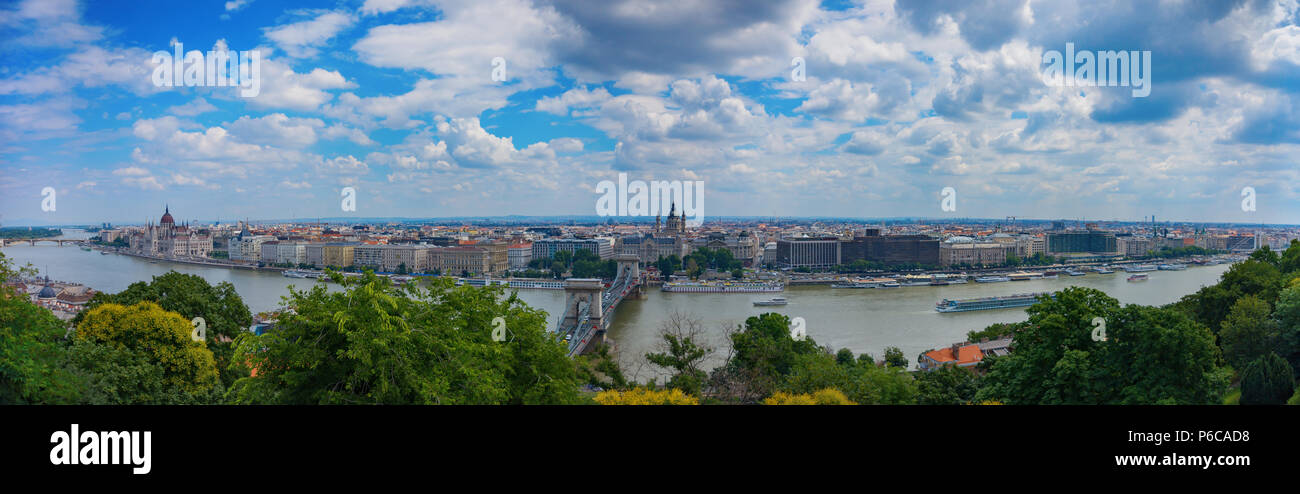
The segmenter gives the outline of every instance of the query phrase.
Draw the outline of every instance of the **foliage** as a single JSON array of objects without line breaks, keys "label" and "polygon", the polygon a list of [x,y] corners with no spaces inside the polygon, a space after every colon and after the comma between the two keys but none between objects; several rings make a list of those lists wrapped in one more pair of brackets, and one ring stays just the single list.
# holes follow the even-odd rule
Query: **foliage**
[{"label": "foliage", "polygon": [[1239,298],[1252,295],[1269,304],[1275,303],[1282,288],[1282,273],[1271,264],[1252,259],[1232,265],[1222,276],[1219,283],[1205,287],[1195,293],[1183,297],[1176,306],[1218,334],[1222,323]]},{"label": "foliage", "polygon": [[10,261],[0,252],[0,404],[45,403],[74,403],[78,401],[80,384],[75,376],[67,372],[61,364],[65,344],[66,326],[48,310],[30,303],[25,295],[3,286],[4,281],[17,278],[22,273],[31,274],[30,269],[14,269]]},{"label": "foliage", "polygon": [[63,363],[67,371],[78,376],[83,386],[79,403],[100,405],[143,404],[199,404],[220,402],[224,388],[218,385],[204,391],[189,392],[168,379],[162,366],[155,365],[149,352],[86,340],[77,340],[68,349]]},{"label": "foliage", "polygon": [[1025,323],[995,323],[982,330],[973,330],[967,333],[967,342],[979,342],[986,338],[990,340],[995,340],[1011,336],[1018,330],[1024,327]]},{"label": "foliage", "polygon": [[633,385],[625,378],[619,363],[609,351],[609,346],[599,342],[593,342],[588,346],[589,350],[584,354],[576,357],[577,373],[578,381],[595,388],[620,390],[627,389]]},{"label": "foliage", "polygon": [[1274,353],[1270,352],[1249,363],[1241,373],[1241,395],[1240,404],[1245,405],[1256,405],[1283,404],[1294,392],[1296,385],[1291,368],[1286,361]]},{"label": "foliage", "polygon": [[[1227,386],[1228,372],[1217,366],[1219,351],[1209,330],[1174,309],[1132,305],[1121,308],[1116,300],[1095,289],[1070,287],[1029,308],[1029,320],[1025,328],[1017,333],[1015,351],[994,361],[976,397],[976,401],[995,400],[1013,404],[1153,404],[1159,402],[1186,404],[1217,404]],[[1108,341],[1092,341],[1093,317],[1102,317],[1106,320]]]},{"label": "foliage", "polygon": [[[109,303],[124,305],[132,305],[146,301],[158,304],[162,309],[178,313],[189,321],[198,316],[204,319],[206,326],[207,347],[213,354],[217,368],[221,370],[223,384],[228,386],[241,375],[235,372],[229,372],[234,339],[252,324],[252,317],[249,309],[230,282],[222,282],[214,286],[199,276],[171,271],[162,275],[156,276],[149,282],[134,282],[121,292],[114,294],[98,293],[87,304],[87,310]],[[73,319],[73,324],[78,326],[87,312],[83,312]]]},{"label": "foliage", "polygon": [[602,405],[699,405],[699,398],[684,393],[681,389],[653,390],[639,387],[626,391],[609,390],[598,393],[594,398],[595,402]]},{"label": "foliage", "polygon": [[130,306],[106,303],[87,311],[74,333],[77,340],[99,343],[112,348],[141,353],[160,370],[162,383],[165,387],[173,387],[185,393],[201,393],[209,391],[218,381],[218,373],[211,353],[204,342],[191,340],[192,327],[189,320],[174,312],[166,311],[153,302],[141,302]]},{"label": "foliage", "polygon": [[[332,272],[329,277],[343,288],[331,293],[320,283],[305,291],[293,289],[285,301],[292,311],[281,316],[275,328],[259,336],[244,332],[236,341],[235,361],[257,370],[255,377],[240,378],[232,388],[233,399],[240,403],[319,404],[556,404],[577,402],[578,378],[573,360],[568,358],[565,346],[545,329],[545,314],[522,303],[514,293],[504,298],[502,287],[456,287],[450,278],[437,278],[426,288],[411,284],[395,286],[367,271],[361,278],[349,279]],[[493,341],[494,317],[503,317],[508,332],[506,342]]]},{"label": "foliage", "polygon": [[910,364],[900,348],[891,346],[892,347],[886,347],[884,353],[885,364],[892,367],[905,368]]},{"label": "foliage", "polygon": [[[1288,360],[1293,370],[1293,374],[1300,375],[1300,283],[1294,283],[1281,292],[1274,310],[1274,316],[1278,329],[1278,339],[1276,347],[1280,356]],[[1291,252],[1295,247],[1286,251]]]},{"label": "foliage", "polygon": [[30,228],[9,227],[5,228],[0,228],[0,239],[25,239],[48,238],[61,236],[63,232],[59,229],[43,228]]},{"label": "foliage", "polygon": [[950,365],[945,365],[933,370],[916,373],[917,399],[917,404],[924,405],[957,405],[971,402],[979,388],[979,380],[975,373],[968,369]]},{"label": "foliage", "polygon": [[672,313],[660,329],[660,343],[658,352],[647,353],[645,357],[651,364],[673,372],[667,384],[671,388],[683,390],[686,394],[699,395],[709,375],[702,369],[703,362],[713,354],[714,349],[703,340],[703,330],[699,320],[680,313]]},{"label": "foliage", "polygon": [[657,270],[660,271],[665,278],[678,271],[682,268],[682,261],[678,256],[674,255],[668,256],[660,256],[655,264]]},{"label": "foliage", "polygon": [[916,386],[913,378],[904,368],[891,366],[879,367],[872,362],[856,360],[842,364],[828,352],[823,351],[813,354],[798,355],[792,370],[780,385],[781,390],[791,393],[813,393],[818,390],[830,388],[841,390],[850,400],[864,404],[913,404],[916,398]]},{"label": "foliage", "polygon": [[1280,339],[1276,322],[1271,318],[1269,305],[1253,295],[1247,295],[1236,302],[1223,322],[1219,337],[1220,346],[1225,360],[1236,369],[1242,369],[1251,362],[1276,349]]}]

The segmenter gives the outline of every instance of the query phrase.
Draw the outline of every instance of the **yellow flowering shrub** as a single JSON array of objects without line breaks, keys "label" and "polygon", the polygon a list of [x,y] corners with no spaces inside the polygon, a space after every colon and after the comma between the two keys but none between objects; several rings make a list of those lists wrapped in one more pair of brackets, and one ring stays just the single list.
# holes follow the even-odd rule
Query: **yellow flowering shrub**
[{"label": "yellow flowering shrub", "polygon": [[651,390],[639,387],[628,391],[616,391],[612,390],[599,392],[594,398],[595,402],[602,405],[699,405],[699,398],[686,394],[679,389],[663,390]]},{"label": "yellow flowering shrub", "polygon": [[192,323],[176,312],[166,311],[153,302],[141,302],[130,306],[106,303],[88,311],[76,329],[75,338],[147,353],[163,371],[165,380],[189,392],[206,391],[217,383],[218,375],[213,355],[206,347],[205,342],[191,340]]},{"label": "yellow flowering shrub", "polygon": [[831,388],[827,388],[815,392],[811,394],[794,394],[778,391],[762,402],[767,405],[856,405],[856,403],[850,400],[841,391]]}]

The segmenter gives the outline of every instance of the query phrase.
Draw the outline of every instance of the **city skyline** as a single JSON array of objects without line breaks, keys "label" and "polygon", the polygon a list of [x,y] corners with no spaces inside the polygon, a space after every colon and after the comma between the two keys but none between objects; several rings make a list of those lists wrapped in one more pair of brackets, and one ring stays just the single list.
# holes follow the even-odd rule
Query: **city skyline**
[{"label": "city skyline", "polygon": [[[597,5],[509,0],[464,3],[418,0],[344,1],[324,10],[271,0],[193,6],[151,1],[114,5],[59,0],[18,2],[0,10],[0,224],[52,225],[144,222],[168,204],[189,219],[429,218],[533,216],[594,216],[598,183],[626,173],[634,180],[704,181],[705,223],[712,217],[995,219],[1010,216],[1134,222],[1151,215],[1172,221],[1286,224],[1300,219],[1300,97],[1295,91],[1300,59],[1297,2],[1231,2],[1212,7],[1142,2],[1051,4],[993,0],[938,7],[916,2],[780,2],[747,6],[742,15],[718,5],[677,5],[654,9],[616,1]],[[1129,87],[1052,87],[1039,78],[1043,53],[1066,48],[1150,51],[1149,96],[1133,97]],[[232,87],[156,87],[151,56],[178,45],[188,50],[259,51],[259,95],[246,97]],[[342,188],[357,190],[356,211],[340,211]],[[46,186],[58,193],[55,211],[41,210]],[[940,206],[946,186],[957,193],[954,211]],[[1256,191],[1254,211],[1241,207],[1246,186]]]}]

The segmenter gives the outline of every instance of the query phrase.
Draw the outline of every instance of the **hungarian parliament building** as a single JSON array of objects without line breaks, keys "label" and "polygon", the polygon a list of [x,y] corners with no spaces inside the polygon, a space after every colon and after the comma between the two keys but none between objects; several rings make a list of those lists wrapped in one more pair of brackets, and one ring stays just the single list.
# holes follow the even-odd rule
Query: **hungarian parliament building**
[{"label": "hungarian parliament building", "polygon": [[187,225],[177,226],[167,207],[163,216],[158,224],[149,223],[142,229],[129,237],[130,250],[136,254],[153,257],[174,258],[196,257],[201,258],[209,256],[213,249],[213,240],[211,235],[196,229],[192,229]]}]

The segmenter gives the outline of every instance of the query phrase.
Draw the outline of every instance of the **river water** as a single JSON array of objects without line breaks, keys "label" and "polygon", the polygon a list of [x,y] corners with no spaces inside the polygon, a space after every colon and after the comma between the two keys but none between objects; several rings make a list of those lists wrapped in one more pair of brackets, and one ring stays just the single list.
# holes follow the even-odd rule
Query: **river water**
[{"label": "river water", "polygon": [[[1225,265],[1190,267],[1184,271],[1152,271],[1148,282],[1127,282],[1123,271],[1105,275],[1092,273],[1085,276],[1000,283],[905,287],[890,289],[833,289],[826,286],[789,287],[783,294],[666,293],[650,287],[642,298],[625,300],[618,308],[608,336],[616,342],[621,364],[631,376],[643,379],[656,375],[644,362],[643,354],[656,349],[659,328],[675,311],[700,320],[710,344],[719,349],[715,364],[725,357],[725,327],[741,324],[748,317],[769,311],[806,319],[807,335],[821,344],[882,357],[885,346],[899,346],[914,366],[918,353],[964,340],[966,333],[995,323],[1024,321],[1027,317],[1023,308],[955,313],[937,313],[933,305],[943,298],[967,298],[1058,290],[1074,285],[1100,289],[1125,304],[1164,305],[1217,281],[1229,265]],[[286,278],[277,273],[209,267],[159,261],[155,263],[139,258],[81,250],[75,246],[35,245],[20,244],[3,248],[3,253],[21,265],[29,263],[56,280],[81,283],[100,291],[117,292],[137,281],[145,281],[171,270],[198,275],[213,283],[231,282],[252,311],[257,312],[275,309],[291,284],[306,289],[313,281]],[[519,290],[519,297],[531,306],[549,312],[548,324],[554,328],[566,301],[562,290]],[[782,307],[753,307],[752,302],[776,295],[784,295],[790,303]],[[67,229],[64,238],[86,238],[86,233]]]}]

